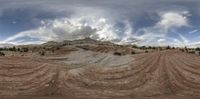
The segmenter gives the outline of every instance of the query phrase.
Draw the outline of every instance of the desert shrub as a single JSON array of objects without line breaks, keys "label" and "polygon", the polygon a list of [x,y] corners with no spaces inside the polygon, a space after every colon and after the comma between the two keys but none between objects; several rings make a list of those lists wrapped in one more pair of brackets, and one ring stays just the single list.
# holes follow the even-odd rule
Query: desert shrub
[{"label": "desert shrub", "polygon": [[60,47],[57,47],[56,50],[60,50]]},{"label": "desert shrub", "polygon": [[179,49],[183,52],[184,52],[184,49]]},{"label": "desert shrub", "polygon": [[12,48],[8,48],[9,51],[13,51],[13,49]]},{"label": "desert shrub", "polygon": [[17,51],[20,51],[22,49],[18,48],[17,47]]},{"label": "desert shrub", "polygon": [[152,49],[151,45],[150,47],[149,45],[148,49]]},{"label": "desert shrub", "polygon": [[200,51],[200,48],[197,48],[194,50],[199,51]]},{"label": "desert shrub", "polygon": [[132,48],[138,48],[138,46],[134,44],[133,46],[132,44]]},{"label": "desert shrub", "polygon": [[144,50],[148,48],[145,46],[142,46],[139,48]]},{"label": "desert shrub", "polygon": [[45,52],[43,51],[42,51],[38,53],[42,56],[45,56]]},{"label": "desert shrub", "polygon": [[27,48],[22,48],[23,53],[24,52],[28,52],[30,50]]},{"label": "desert shrub", "polygon": [[14,45],[13,47],[5,49],[5,50],[12,51],[17,51],[16,47]]},{"label": "desert shrub", "polygon": [[118,52],[114,52],[113,54],[118,56],[122,56],[122,53]]},{"label": "desert shrub", "polygon": [[166,49],[171,49],[171,47],[169,46],[167,46]]},{"label": "desert shrub", "polygon": [[145,52],[146,53],[148,53],[147,49]]},{"label": "desert shrub", "polygon": [[4,49],[5,48],[0,48],[0,51],[3,51]]},{"label": "desert shrub", "polygon": [[9,48],[4,47],[6,48],[0,48],[0,51],[18,51],[16,47],[14,46]]},{"label": "desert shrub", "polygon": [[134,51],[132,51],[131,54],[136,54],[136,52]]},{"label": "desert shrub", "polygon": [[157,48],[153,46],[152,48],[151,46],[151,49],[155,49]]},{"label": "desert shrub", "polygon": [[188,48],[186,47],[183,48],[186,50],[188,50]]},{"label": "desert shrub", "polygon": [[5,51],[5,48],[0,48],[0,51]]},{"label": "desert shrub", "polygon": [[5,53],[1,52],[0,51],[0,56],[5,56]]},{"label": "desert shrub", "polygon": [[195,51],[189,51],[189,53],[194,54],[195,54]]},{"label": "desert shrub", "polygon": [[7,47],[3,48],[4,51],[9,51],[9,48],[5,48]]},{"label": "desert shrub", "polygon": [[12,49],[13,51],[17,51],[17,49],[14,45]]}]

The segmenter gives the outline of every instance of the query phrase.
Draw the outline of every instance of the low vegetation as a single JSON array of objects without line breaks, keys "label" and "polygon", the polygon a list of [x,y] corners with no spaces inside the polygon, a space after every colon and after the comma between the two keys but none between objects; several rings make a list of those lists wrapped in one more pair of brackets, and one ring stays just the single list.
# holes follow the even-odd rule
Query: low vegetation
[{"label": "low vegetation", "polygon": [[27,48],[21,48],[20,52],[28,52],[30,50]]},{"label": "low vegetation", "polygon": [[136,54],[136,52],[134,51],[132,51],[131,54]]},{"label": "low vegetation", "polygon": [[199,51],[200,51],[200,48],[199,47],[194,50]]},{"label": "low vegetation", "polygon": [[43,51],[42,51],[38,53],[42,56],[45,56],[45,52]]},{"label": "low vegetation", "polygon": [[118,56],[122,56],[122,53],[118,52],[114,52],[113,54]]},{"label": "low vegetation", "polygon": [[2,52],[0,52],[0,56],[4,56],[6,55]]},{"label": "low vegetation", "polygon": [[30,50],[27,48],[17,48],[14,46],[15,47],[5,48],[0,48],[0,51],[9,51],[18,52],[16,51],[21,52],[28,52]]}]

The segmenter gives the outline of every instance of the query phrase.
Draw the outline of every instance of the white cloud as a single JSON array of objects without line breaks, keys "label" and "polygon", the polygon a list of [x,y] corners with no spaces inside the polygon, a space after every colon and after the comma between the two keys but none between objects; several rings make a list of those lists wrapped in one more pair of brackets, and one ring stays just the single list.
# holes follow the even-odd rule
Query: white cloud
[{"label": "white cloud", "polygon": [[[4,40],[4,42],[15,42],[15,44],[24,44],[39,43],[43,43],[49,41],[57,41],[68,40],[81,39],[86,37],[90,37],[94,39],[106,41],[117,41],[116,43],[122,42],[126,42],[127,40],[132,38],[131,36],[132,31],[132,27],[130,26],[128,22],[124,22],[125,26],[125,33],[124,37],[120,37],[120,34],[117,33],[117,29],[113,26],[116,24],[103,17],[87,16],[76,16],[78,17],[66,18],[57,19],[53,20],[41,21],[42,26],[38,28],[26,31],[21,32]],[[27,39],[25,40],[21,41],[25,38]]]},{"label": "white cloud", "polygon": [[195,33],[199,31],[198,29],[194,30],[193,30],[188,33],[191,34]]},{"label": "white cloud", "polygon": [[[167,35],[171,29],[172,30],[182,27],[186,27],[189,26],[188,18],[186,18],[190,15],[188,11],[169,11],[165,12],[161,12],[159,13],[160,17],[160,21],[158,21],[155,25],[151,27],[143,28],[136,32],[141,32],[137,34],[140,34],[142,31],[143,35],[138,36],[143,40],[138,44],[147,45],[160,45],[161,41],[162,41],[162,45],[169,45],[171,44],[169,43],[174,41],[169,41],[167,40],[168,36]],[[164,39],[167,41],[163,41]]]},{"label": "white cloud", "polygon": [[157,25],[165,29],[166,30],[168,30],[172,28],[177,28],[185,26],[189,26],[187,16],[188,16],[188,12],[186,11],[182,11],[184,12],[165,12],[160,14],[161,18],[161,21],[157,23]]},{"label": "white cloud", "polygon": [[157,41],[160,43],[167,41],[165,40],[167,39],[162,39],[162,38]]},{"label": "white cloud", "polygon": [[[81,39],[86,37],[90,37],[94,39],[106,41],[112,41],[116,43],[124,44],[129,43],[136,43],[142,45],[160,45],[162,42],[162,45],[168,45],[173,43],[175,45],[174,43],[180,44],[181,40],[168,40],[166,34],[167,34],[169,30],[178,28],[186,26],[190,26],[187,17],[189,16],[189,12],[187,11],[173,11],[161,12],[157,14],[160,15],[160,21],[156,22],[154,26],[140,29],[134,33],[133,32],[133,28],[129,22],[130,21],[123,20],[119,20],[126,26],[121,31],[119,28],[115,27],[116,21],[120,21],[113,18],[113,19],[109,17],[104,17],[108,15],[103,11],[96,11],[96,15],[95,13],[89,13],[90,12],[94,12],[91,8],[88,13],[76,13],[74,15],[69,18],[64,18],[52,20],[47,20],[41,21],[41,26],[35,29],[30,30],[21,32],[11,37],[7,38],[4,42],[19,44],[28,44],[43,43],[49,41],[57,41],[68,40]],[[78,12],[83,12],[85,11],[84,10],[88,10],[90,8],[80,9],[82,10],[84,11],[80,11]],[[181,38],[184,40],[184,43],[187,43],[185,39]],[[25,38],[27,39],[25,40],[21,40]],[[138,32],[142,32],[142,34],[140,33]]]}]

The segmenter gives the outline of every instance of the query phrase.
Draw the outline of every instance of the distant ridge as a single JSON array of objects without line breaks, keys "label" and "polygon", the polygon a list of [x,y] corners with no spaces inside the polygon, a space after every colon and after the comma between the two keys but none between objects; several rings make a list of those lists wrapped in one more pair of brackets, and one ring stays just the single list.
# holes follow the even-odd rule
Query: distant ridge
[{"label": "distant ridge", "polygon": [[41,44],[41,46],[49,47],[54,46],[62,46],[69,45],[84,44],[101,44],[110,45],[114,45],[114,43],[107,41],[100,41],[90,38],[84,38],[84,39],[70,40],[66,40],[59,42],[53,41],[49,41],[45,43]]}]

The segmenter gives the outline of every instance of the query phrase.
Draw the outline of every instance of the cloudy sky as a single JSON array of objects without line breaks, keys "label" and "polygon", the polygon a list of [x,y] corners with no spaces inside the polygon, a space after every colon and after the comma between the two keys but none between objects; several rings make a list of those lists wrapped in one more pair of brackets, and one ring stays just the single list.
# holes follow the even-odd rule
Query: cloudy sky
[{"label": "cloudy sky", "polygon": [[58,41],[66,40],[81,39],[86,37],[90,37],[94,39],[106,41],[110,41],[121,44],[128,44],[133,43],[141,45],[156,45],[161,46],[165,45],[180,46],[187,46],[191,45],[194,46],[199,45],[200,41],[200,0],[0,0],[0,43],[25,44],[38,44],[53,40]]}]

